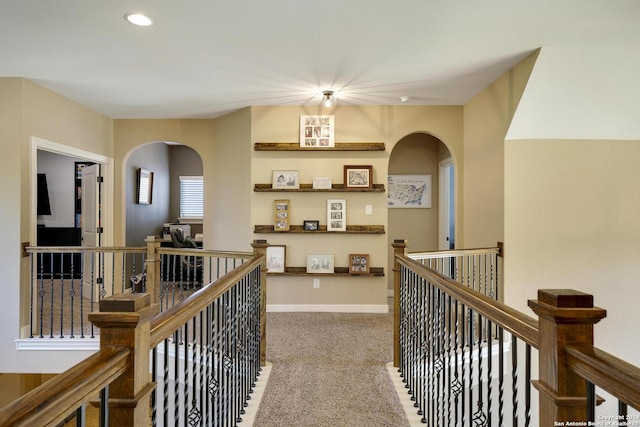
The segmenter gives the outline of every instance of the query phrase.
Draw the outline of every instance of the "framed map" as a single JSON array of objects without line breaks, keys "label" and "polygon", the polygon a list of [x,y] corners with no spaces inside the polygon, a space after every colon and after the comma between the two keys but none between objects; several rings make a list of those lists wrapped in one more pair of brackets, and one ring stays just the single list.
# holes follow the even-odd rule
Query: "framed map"
[{"label": "framed map", "polygon": [[388,175],[388,208],[432,208],[432,190],[431,185],[432,179],[432,175]]}]

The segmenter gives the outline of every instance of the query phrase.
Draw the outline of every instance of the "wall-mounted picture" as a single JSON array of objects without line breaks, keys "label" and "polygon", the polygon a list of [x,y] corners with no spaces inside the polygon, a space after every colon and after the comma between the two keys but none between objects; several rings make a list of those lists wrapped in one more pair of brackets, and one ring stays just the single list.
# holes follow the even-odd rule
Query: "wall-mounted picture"
[{"label": "wall-mounted picture", "polygon": [[327,231],[346,231],[346,199],[327,199]]},{"label": "wall-mounted picture", "polygon": [[334,272],[334,254],[307,254],[307,273],[312,273],[325,274]]},{"label": "wall-mounted picture", "polygon": [[369,266],[369,254],[349,254],[349,273],[354,275],[363,274],[369,274],[370,271]]},{"label": "wall-mounted picture", "polygon": [[407,174],[409,175],[388,175],[388,208],[431,208],[432,202],[431,175]]},{"label": "wall-mounted picture", "polygon": [[274,231],[289,231],[290,227],[290,219],[289,215],[290,211],[290,199],[280,199],[274,201]]},{"label": "wall-mounted picture", "polygon": [[344,165],[344,184],[346,189],[372,188],[372,165]]},{"label": "wall-mounted picture", "polygon": [[272,180],[272,189],[299,189],[300,185],[299,180],[299,171],[295,170],[274,170]]},{"label": "wall-mounted picture", "polygon": [[153,180],[153,174],[154,173],[142,168],[138,168],[137,185],[137,198],[136,200],[138,204],[152,204]]},{"label": "wall-mounted picture", "polygon": [[267,272],[274,273],[284,273],[286,269],[286,245],[269,245],[266,250],[266,256]]},{"label": "wall-mounted picture", "polygon": [[334,147],[334,115],[300,115],[300,147]]},{"label": "wall-mounted picture", "polygon": [[313,177],[312,186],[313,189],[332,189],[332,181],[331,177]]},{"label": "wall-mounted picture", "polygon": [[306,231],[315,231],[319,230],[319,221],[317,220],[304,220],[303,223],[303,229]]}]

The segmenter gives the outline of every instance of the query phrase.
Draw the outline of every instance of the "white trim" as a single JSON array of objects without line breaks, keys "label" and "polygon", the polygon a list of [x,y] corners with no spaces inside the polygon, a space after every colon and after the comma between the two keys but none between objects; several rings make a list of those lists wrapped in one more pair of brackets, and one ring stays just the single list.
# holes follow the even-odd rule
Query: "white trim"
[{"label": "white trim", "polygon": [[392,289],[388,289],[387,292],[387,297],[389,298],[393,298],[394,296],[394,290]]},{"label": "white trim", "polygon": [[98,336],[94,338],[56,338],[50,339],[46,338],[28,338],[15,340],[17,350],[20,351],[98,351],[100,347],[100,341]]},{"label": "white trim", "polygon": [[411,400],[411,395],[407,391],[402,377],[397,367],[393,367],[393,362],[389,362],[386,366],[387,370],[404,410],[409,423],[410,427],[425,426],[421,421],[422,417],[417,414],[417,409],[414,405],[414,401]]},{"label": "white trim", "polygon": [[357,304],[351,305],[329,304],[267,304],[267,312],[325,312],[348,313],[388,313],[389,309],[388,304],[376,305],[361,305]]}]

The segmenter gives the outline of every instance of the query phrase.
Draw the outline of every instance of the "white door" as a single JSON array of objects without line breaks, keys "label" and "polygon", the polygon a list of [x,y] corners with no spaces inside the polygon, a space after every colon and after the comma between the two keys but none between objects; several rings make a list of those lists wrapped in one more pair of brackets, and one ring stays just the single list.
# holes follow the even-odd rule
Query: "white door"
[{"label": "white door", "polygon": [[[82,171],[81,198],[81,246],[92,247],[100,246],[99,191],[99,187],[100,165],[94,164],[95,165],[85,166]],[[84,257],[83,270],[83,297],[96,300],[100,294],[100,290],[105,288],[99,275],[101,271],[99,259],[92,253],[86,252]]]},{"label": "white door", "polygon": [[439,164],[439,227],[438,250],[445,250],[453,249],[455,244],[454,195],[454,168],[452,158],[443,159]]}]

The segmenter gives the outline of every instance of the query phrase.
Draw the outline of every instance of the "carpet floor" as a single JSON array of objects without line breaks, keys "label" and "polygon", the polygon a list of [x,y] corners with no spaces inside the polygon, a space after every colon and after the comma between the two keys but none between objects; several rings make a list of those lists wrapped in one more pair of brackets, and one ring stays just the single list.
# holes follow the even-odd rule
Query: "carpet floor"
[{"label": "carpet floor", "polygon": [[385,364],[393,359],[392,336],[392,316],[387,314],[309,313],[267,313],[267,360],[273,365],[253,426],[258,427],[284,426],[309,427],[365,427],[380,426],[399,427],[410,426]]}]

